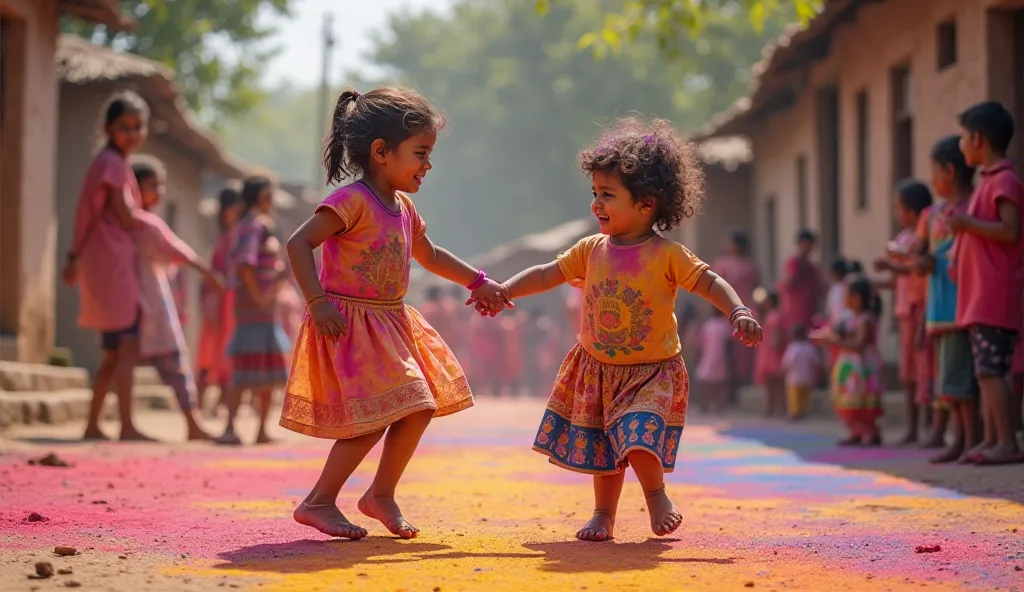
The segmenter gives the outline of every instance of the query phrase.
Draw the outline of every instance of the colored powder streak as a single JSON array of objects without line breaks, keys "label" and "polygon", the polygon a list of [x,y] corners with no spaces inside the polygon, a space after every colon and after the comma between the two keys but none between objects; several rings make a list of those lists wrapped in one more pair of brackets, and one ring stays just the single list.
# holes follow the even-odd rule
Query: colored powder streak
[{"label": "colored powder streak", "polygon": [[[191,448],[174,452],[152,447],[100,446],[101,455],[69,448],[63,455],[77,465],[67,470],[25,466],[24,455],[0,456],[0,530],[0,551],[69,544],[99,552],[140,551],[167,558],[162,573],[217,585],[223,576],[244,576],[262,584],[261,590],[393,589],[498,590],[593,588],[648,591],[653,582],[674,582],[688,590],[738,589],[753,581],[758,589],[821,590],[843,587],[852,590],[920,589],[939,590],[986,590],[1020,584],[1012,562],[1024,554],[1021,537],[1008,532],[1024,525],[1022,506],[1012,502],[971,497],[883,473],[812,461],[771,434],[772,445],[699,424],[687,427],[677,471],[667,477],[671,494],[687,519],[679,532],[666,539],[652,539],[640,487],[629,473],[613,544],[583,544],[571,538],[592,509],[591,478],[556,468],[528,448],[539,413],[504,414],[499,407],[480,405],[476,410],[435,422],[408,470],[399,493],[405,514],[424,531],[417,541],[397,541],[355,511],[355,503],[376,469],[378,450],[358,470],[338,500],[342,511],[371,530],[371,538],[357,542],[333,541],[291,521],[290,512],[319,474],[329,444],[311,439],[262,449]],[[789,437],[811,448],[825,445],[820,437]],[[50,518],[50,522],[26,523],[22,521],[32,510]],[[940,553],[914,554],[916,545],[942,545]],[[493,432],[517,436],[484,438],[487,424],[503,426]],[[912,463],[904,452],[894,457]]]}]

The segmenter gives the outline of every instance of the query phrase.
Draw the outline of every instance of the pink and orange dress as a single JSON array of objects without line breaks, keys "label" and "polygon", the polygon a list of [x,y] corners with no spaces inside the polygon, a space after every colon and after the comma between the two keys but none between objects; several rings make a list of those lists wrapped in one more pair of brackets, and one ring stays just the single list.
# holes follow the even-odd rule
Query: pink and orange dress
[{"label": "pink and orange dress", "polygon": [[[199,373],[211,384],[227,384],[231,378],[231,366],[227,351],[234,332],[234,290],[220,290],[205,279],[201,286],[201,296],[203,320],[197,355],[196,367]],[[215,242],[211,259],[211,269],[222,278],[229,278],[229,255],[233,241],[233,235],[230,230],[222,233]]]},{"label": "pink and orange dress", "polygon": [[658,236],[633,246],[616,246],[604,234],[586,237],[558,258],[558,266],[568,282],[583,289],[580,340],[563,361],[533,446],[535,450],[548,456],[551,463],[573,471],[591,474],[616,474],[625,467],[627,454],[641,449],[656,456],[667,473],[673,470],[686,416],[689,393],[689,379],[681,351],[674,312],[677,289],[692,290],[708,267],[681,244]]},{"label": "pink and orange dress", "polygon": [[295,342],[280,424],[289,430],[319,438],[346,439],[376,432],[413,413],[431,409],[436,417],[455,413],[474,405],[470,387],[453,353],[423,317],[403,300],[408,287],[413,242],[426,234],[426,226],[408,196],[398,192],[399,210],[392,210],[361,180],[336,190],[316,208],[333,212],[341,221],[345,230],[323,243],[319,282],[345,321],[345,332],[337,339],[318,334],[307,311]]}]

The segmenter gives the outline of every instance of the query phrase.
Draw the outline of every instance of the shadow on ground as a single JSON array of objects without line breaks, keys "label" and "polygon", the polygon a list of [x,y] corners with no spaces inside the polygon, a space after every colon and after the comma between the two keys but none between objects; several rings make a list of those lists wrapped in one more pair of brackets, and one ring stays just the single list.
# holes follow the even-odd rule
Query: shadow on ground
[{"label": "shadow on ground", "polygon": [[910,447],[904,448],[889,446],[878,448],[844,448],[836,446],[836,434],[810,432],[803,426],[732,419],[716,428],[722,436],[758,441],[770,447],[789,450],[808,463],[833,465],[851,469],[880,472],[935,487],[948,489],[969,496],[1005,500],[1024,504],[1024,482],[1021,478],[1022,466],[980,467],[956,465],[934,465],[927,461],[935,452]]}]

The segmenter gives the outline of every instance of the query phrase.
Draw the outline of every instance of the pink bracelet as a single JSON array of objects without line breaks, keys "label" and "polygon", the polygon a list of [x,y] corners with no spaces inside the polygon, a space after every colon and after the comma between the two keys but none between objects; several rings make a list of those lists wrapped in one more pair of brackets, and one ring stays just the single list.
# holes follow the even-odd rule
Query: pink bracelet
[{"label": "pink bracelet", "polygon": [[487,275],[483,270],[479,270],[476,279],[470,284],[465,287],[471,291],[473,291],[483,286],[488,279]]}]

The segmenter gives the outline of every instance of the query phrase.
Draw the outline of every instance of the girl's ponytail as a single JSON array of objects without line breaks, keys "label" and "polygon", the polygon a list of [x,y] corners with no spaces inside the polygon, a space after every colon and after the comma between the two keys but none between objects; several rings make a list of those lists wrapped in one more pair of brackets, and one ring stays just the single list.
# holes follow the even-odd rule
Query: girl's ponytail
[{"label": "girl's ponytail", "polygon": [[349,134],[347,122],[351,106],[353,109],[360,94],[353,90],[347,90],[342,93],[338,99],[332,115],[331,125],[323,143],[323,164],[325,169],[327,185],[339,183],[345,178],[358,172],[349,164],[346,152],[346,141]]}]

